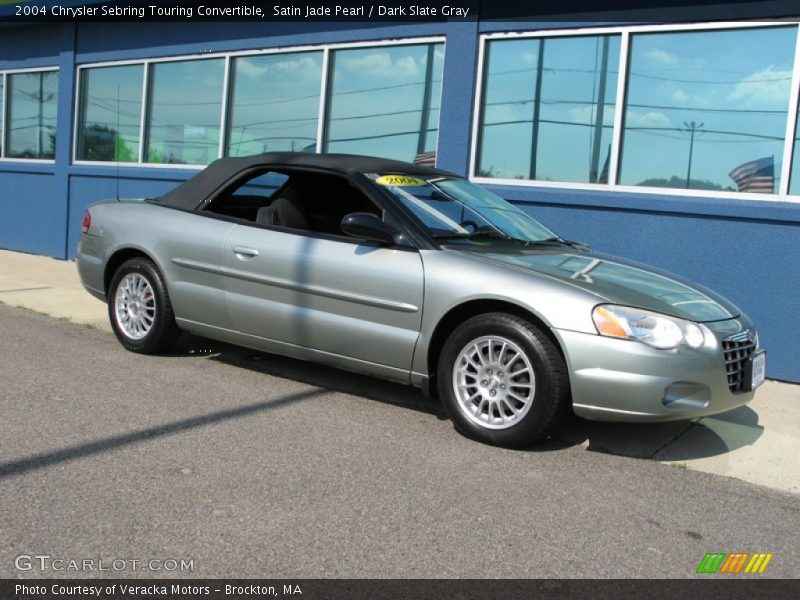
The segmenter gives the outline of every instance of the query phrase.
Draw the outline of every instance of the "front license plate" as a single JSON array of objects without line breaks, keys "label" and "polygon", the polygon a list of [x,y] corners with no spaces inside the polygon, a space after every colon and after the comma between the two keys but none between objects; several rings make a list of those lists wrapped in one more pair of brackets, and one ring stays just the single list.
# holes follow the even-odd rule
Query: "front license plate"
[{"label": "front license plate", "polygon": [[752,362],[751,389],[755,389],[763,383],[765,379],[765,362],[766,354],[763,352],[757,354],[752,357]]}]

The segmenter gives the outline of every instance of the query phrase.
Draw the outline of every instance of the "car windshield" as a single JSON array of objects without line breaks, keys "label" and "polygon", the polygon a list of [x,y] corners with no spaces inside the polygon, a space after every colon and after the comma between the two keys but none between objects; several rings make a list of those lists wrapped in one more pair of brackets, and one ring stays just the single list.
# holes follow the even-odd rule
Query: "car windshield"
[{"label": "car windshield", "polygon": [[407,175],[387,174],[369,174],[371,179],[395,196],[402,205],[414,214],[419,221],[429,230],[433,237],[442,240],[456,240],[493,239],[532,243],[561,240],[552,232],[522,211],[496,195],[463,179],[445,177],[425,179]]}]

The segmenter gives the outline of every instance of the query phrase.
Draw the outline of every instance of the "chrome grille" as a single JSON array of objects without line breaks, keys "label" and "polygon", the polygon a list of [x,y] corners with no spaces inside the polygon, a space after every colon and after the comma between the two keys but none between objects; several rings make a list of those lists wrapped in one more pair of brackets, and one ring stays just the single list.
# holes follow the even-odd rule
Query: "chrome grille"
[{"label": "chrome grille", "polygon": [[754,334],[750,331],[745,331],[729,337],[723,340],[722,345],[726,367],[727,379],[729,387],[732,393],[741,393],[745,391],[746,379],[746,371],[749,364],[749,359],[753,355],[756,343]]}]

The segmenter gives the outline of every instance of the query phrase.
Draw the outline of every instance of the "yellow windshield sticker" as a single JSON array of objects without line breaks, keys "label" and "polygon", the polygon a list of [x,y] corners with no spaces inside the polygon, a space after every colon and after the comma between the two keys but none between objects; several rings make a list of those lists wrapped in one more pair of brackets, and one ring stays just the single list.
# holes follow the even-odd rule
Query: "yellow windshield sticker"
[{"label": "yellow windshield sticker", "polygon": [[379,177],[376,181],[379,185],[400,186],[422,186],[426,184],[424,180],[414,177],[399,175],[387,175]]}]

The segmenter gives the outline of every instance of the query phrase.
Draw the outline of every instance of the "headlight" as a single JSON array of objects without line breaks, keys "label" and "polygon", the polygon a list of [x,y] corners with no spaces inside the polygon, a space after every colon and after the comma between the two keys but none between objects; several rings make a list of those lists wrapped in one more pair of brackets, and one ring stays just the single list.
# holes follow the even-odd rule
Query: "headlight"
[{"label": "headlight", "polygon": [[684,343],[693,348],[700,348],[705,342],[704,333],[698,325],[692,322],[640,309],[611,305],[601,305],[594,308],[592,317],[599,334],[605,336],[639,341],[660,349],[673,349]]}]

